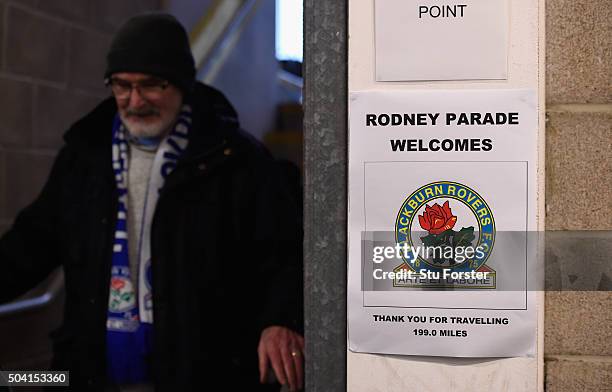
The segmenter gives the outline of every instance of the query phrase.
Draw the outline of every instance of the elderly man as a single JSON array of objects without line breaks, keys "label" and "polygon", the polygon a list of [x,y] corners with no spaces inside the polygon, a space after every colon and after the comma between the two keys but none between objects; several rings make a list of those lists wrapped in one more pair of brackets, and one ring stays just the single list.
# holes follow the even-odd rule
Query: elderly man
[{"label": "elderly man", "polygon": [[64,324],[54,335],[53,369],[70,371],[70,386],[78,390],[200,390],[207,385],[226,385],[225,390],[275,390],[278,386],[263,383],[274,373],[279,381],[294,390],[301,387],[303,371],[303,339],[298,333],[301,327],[301,217],[295,197],[283,181],[282,171],[261,145],[240,130],[234,110],[220,92],[194,81],[194,62],[184,28],[171,15],[149,14],[131,18],[116,34],[107,57],[106,82],[113,95],[71,127],[41,195],[23,211],[0,242],[0,301],[7,301],[34,286],[59,265],[63,266],[66,290]]}]

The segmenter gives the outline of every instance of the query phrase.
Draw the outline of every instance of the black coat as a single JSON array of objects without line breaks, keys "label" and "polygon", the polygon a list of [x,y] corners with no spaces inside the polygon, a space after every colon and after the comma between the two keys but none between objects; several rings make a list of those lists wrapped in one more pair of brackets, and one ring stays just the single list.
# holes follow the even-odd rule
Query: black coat
[{"label": "black coat", "polygon": [[[218,91],[200,84],[188,98],[193,108],[193,123],[188,147],[162,189],[152,224],[152,260],[154,319],[154,381],[158,390],[203,390],[216,381],[229,388],[240,387],[255,391],[258,381],[256,348],[262,328],[272,325],[282,325],[300,331],[302,323],[301,215],[295,192],[283,179],[283,168],[272,159],[262,146],[239,130],[234,110]],[[117,194],[111,163],[111,127],[116,108],[113,98],[109,98],[71,127],[41,195],[19,214],[13,226],[0,241],[0,302],[5,302],[34,286],[58,266],[64,266],[66,298],[63,326],[54,333],[54,369],[70,371],[71,386],[78,390],[99,390],[106,382],[105,340],[113,234],[117,209]]]}]

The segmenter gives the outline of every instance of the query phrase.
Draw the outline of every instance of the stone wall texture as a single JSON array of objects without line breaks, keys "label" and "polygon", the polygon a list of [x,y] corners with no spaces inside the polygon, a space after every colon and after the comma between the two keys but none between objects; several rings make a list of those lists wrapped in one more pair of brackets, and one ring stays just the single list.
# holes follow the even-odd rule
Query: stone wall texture
[{"label": "stone wall texture", "polygon": [[[546,144],[546,230],[573,231],[612,231],[612,22],[612,7],[609,0],[546,0],[546,90],[547,112]],[[546,293],[545,329],[546,391],[612,391],[612,294],[609,287],[600,288],[601,291],[553,291]],[[582,258],[586,272],[589,267],[589,256],[576,251],[573,257]],[[612,254],[608,255],[612,264]]]}]

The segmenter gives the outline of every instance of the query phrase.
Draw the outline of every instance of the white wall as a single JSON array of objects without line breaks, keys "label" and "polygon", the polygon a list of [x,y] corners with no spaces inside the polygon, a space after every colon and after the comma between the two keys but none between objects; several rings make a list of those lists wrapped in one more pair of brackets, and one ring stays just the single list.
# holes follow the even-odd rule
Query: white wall
[{"label": "white wall", "polygon": [[[347,389],[352,392],[363,391],[471,391],[543,391],[543,295],[538,295],[539,311],[538,348],[537,358],[474,359],[379,355],[347,352]],[[508,80],[501,81],[411,82],[376,82],[374,78],[374,0],[349,0],[349,91],[377,89],[382,90],[431,89],[477,89],[528,88],[538,90],[540,94],[539,121],[539,152],[540,164],[538,198],[539,215],[538,226],[543,229],[544,180],[543,175],[544,126],[543,87],[544,0],[510,0],[510,38],[508,67],[509,75]]]}]

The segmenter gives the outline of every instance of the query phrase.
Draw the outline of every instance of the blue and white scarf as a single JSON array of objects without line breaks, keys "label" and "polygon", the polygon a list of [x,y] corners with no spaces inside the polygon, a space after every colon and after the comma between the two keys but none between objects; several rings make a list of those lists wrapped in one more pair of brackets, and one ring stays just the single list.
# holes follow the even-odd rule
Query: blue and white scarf
[{"label": "blue and white scarf", "polygon": [[108,374],[113,382],[120,384],[140,383],[150,381],[149,357],[152,352],[153,305],[152,292],[151,255],[150,237],[152,221],[160,191],[164,184],[166,178],[176,166],[178,159],[187,147],[189,130],[191,126],[191,106],[183,105],[173,129],[158,147],[152,167],[145,198],[140,237],[130,241],[138,241],[139,280],[137,290],[133,283],[129,266],[127,212],[128,204],[128,181],[129,153],[126,129],[117,115],[113,122],[112,161],[119,197],[116,228],[114,237],[107,325],[107,352]]}]

